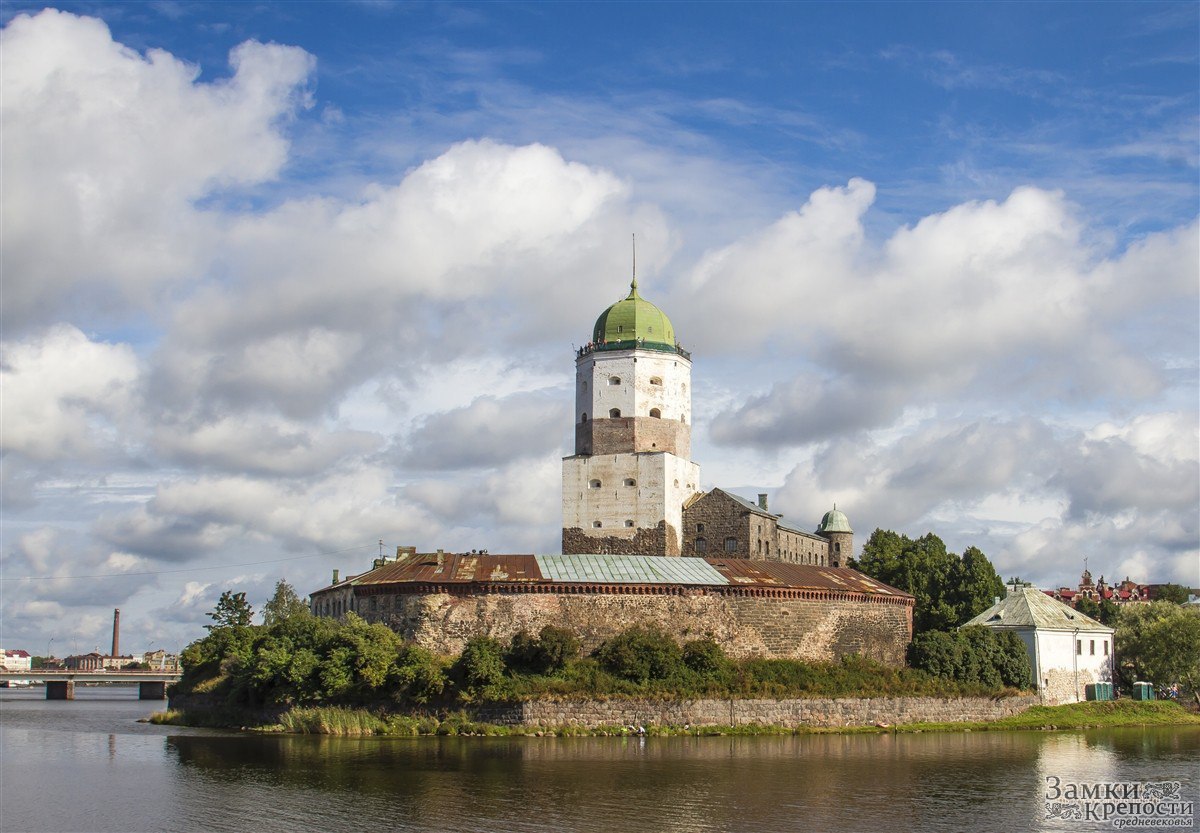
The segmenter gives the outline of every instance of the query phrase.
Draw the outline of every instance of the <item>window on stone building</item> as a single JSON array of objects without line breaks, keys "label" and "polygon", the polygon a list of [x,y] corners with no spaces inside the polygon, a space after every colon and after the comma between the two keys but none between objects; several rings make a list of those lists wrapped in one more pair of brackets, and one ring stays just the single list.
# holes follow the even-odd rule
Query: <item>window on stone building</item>
[{"label": "window on stone building", "polygon": [[658,386],[662,386],[663,383],[661,377],[650,377],[649,384]]},{"label": "window on stone building", "polygon": [[726,552],[736,552],[738,548],[737,543],[737,539],[734,537],[727,537],[724,542],[724,547]]},{"label": "window on stone building", "polygon": [[620,409],[614,408],[609,411],[609,418],[621,418],[621,413]]},{"label": "window on stone building", "polygon": [[838,553],[840,553],[840,542],[835,542],[834,545],[834,551]]},{"label": "window on stone building", "polygon": [[700,533],[704,532],[705,528],[704,524],[702,523],[697,523],[696,528],[696,532]]},{"label": "window on stone building", "polygon": [[621,379],[616,376],[610,376],[608,382],[610,386],[616,386],[621,384]]},{"label": "window on stone building", "polygon": [[593,521],[593,525],[592,523],[593,528],[601,528],[602,526],[602,522],[597,520],[598,521]]},{"label": "window on stone building", "polygon": [[594,479],[589,482],[589,487],[595,489],[601,488],[602,482],[598,479]]},{"label": "window on stone building", "polygon": [[370,610],[374,611],[377,610],[378,604],[376,597],[371,597],[370,602]]},{"label": "window on stone building", "polygon": [[695,541],[695,552],[707,552],[707,543],[706,539],[702,537],[698,537]]},{"label": "window on stone building", "polygon": [[770,546],[769,542],[765,542],[765,554],[769,559],[770,555]]},{"label": "window on stone building", "polygon": [[627,528],[633,528],[635,523],[631,520],[626,520],[623,525]]},{"label": "window on stone building", "polygon": [[588,416],[586,412],[584,412],[581,417],[581,422],[585,424],[588,420]]},{"label": "window on stone building", "polygon": [[632,478],[626,478],[624,481],[624,485],[627,487],[632,487],[636,486],[636,480]]},{"label": "window on stone building", "polygon": [[649,416],[653,418],[661,418],[661,413],[660,409],[656,408],[652,408],[649,412]]}]

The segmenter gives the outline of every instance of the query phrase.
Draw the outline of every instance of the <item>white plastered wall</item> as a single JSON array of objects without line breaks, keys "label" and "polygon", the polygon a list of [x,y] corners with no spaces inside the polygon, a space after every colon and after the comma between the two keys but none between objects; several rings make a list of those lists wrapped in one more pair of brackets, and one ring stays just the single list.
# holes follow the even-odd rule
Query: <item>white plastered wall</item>
[{"label": "white plastered wall", "polygon": [[575,423],[579,423],[585,413],[588,419],[608,418],[612,409],[618,409],[622,417],[649,416],[651,409],[658,408],[661,418],[678,420],[691,425],[690,361],[677,353],[663,353],[647,349],[592,353],[578,360]]},{"label": "white plastered wall", "polygon": [[654,529],[662,519],[680,536],[682,528],[682,507],[685,500],[697,491],[699,480],[699,465],[667,452],[568,457],[563,460],[563,528],[580,528],[589,534],[633,538],[638,529]]}]

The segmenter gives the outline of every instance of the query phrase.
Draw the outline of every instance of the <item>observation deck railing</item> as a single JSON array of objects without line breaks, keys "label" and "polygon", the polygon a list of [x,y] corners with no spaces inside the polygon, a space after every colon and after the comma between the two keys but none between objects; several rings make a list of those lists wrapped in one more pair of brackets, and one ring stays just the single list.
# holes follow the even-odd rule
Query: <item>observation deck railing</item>
[{"label": "observation deck railing", "polygon": [[677,344],[673,346],[664,343],[654,342],[648,342],[643,339],[632,339],[618,341],[590,342],[582,347],[577,348],[577,358],[596,352],[637,349],[676,354],[690,361],[691,356],[690,352],[685,350]]}]

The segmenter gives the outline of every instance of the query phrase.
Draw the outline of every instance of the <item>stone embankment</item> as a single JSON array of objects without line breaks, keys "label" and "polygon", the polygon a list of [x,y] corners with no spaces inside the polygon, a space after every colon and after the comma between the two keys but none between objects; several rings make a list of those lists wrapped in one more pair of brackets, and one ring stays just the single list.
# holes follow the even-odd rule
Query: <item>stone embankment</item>
[{"label": "stone embankment", "polygon": [[522,703],[483,705],[468,710],[473,720],[501,725],[541,727],[576,726],[585,728],[618,725],[722,725],[727,726],[756,725],[792,728],[804,726],[830,728],[934,722],[986,722],[1014,715],[1041,703],[1036,694],[1001,698],[974,697],[952,698],[916,697],[875,698],[749,699],[645,700],[545,700]]}]

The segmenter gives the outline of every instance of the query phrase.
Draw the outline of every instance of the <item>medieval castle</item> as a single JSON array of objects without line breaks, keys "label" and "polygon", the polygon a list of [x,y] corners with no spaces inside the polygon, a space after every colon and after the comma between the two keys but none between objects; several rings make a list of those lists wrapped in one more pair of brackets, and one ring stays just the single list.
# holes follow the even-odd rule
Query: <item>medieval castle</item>
[{"label": "medieval castle", "polygon": [[765,493],[755,503],[720,489],[700,492],[699,466],[690,459],[691,355],[678,344],[669,317],[639,295],[635,277],[628,295],[600,314],[587,344],[576,353],[575,453],[562,461],[562,555],[513,555],[418,553],[415,547],[398,547],[396,559],[378,558],[368,572],[344,577],[310,595],[316,615],[340,616],[353,611],[435,651],[455,654],[475,634],[507,639],[522,629],[533,632],[548,624],[572,629],[588,649],[633,624],[653,624],[681,639],[714,638],[734,657],[758,656],[829,660],[854,652],[901,665],[912,630],[913,597],[843,566],[853,553],[853,533],[846,515],[835,508],[825,514],[814,534],[800,529],[769,512]]}]

